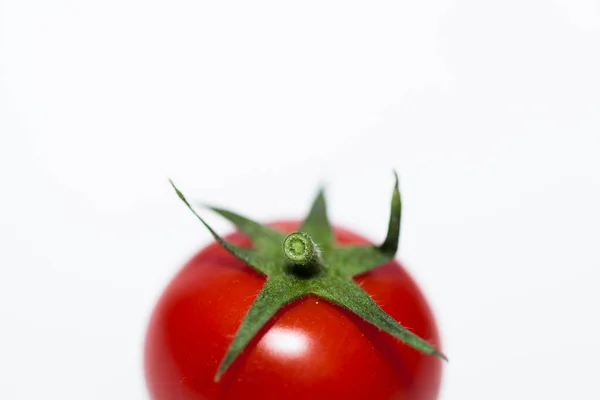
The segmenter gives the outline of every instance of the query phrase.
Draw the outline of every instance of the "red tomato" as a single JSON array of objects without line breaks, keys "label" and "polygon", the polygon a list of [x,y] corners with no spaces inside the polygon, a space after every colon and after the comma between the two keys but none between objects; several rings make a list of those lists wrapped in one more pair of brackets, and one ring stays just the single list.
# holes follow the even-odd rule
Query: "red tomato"
[{"label": "red tomato", "polygon": [[[214,380],[215,372],[244,316],[266,280],[214,242],[195,255],[171,282],[157,304],[148,327],[145,348],[145,374],[151,398],[155,400],[228,399],[399,399],[424,400],[437,398],[441,379],[441,362],[439,358],[420,353],[340,307],[316,297],[303,298],[282,309],[260,332],[217,384]],[[391,316],[418,335],[439,347],[439,336],[432,313],[416,283],[396,261],[391,261],[354,279]],[[365,239],[347,230],[334,228],[337,244],[368,244]],[[300,223],[285,221],[270,225],[286,232],[292,232]],[[235,244],[250,245],[250,241],[238,232],[225,237]]]}]

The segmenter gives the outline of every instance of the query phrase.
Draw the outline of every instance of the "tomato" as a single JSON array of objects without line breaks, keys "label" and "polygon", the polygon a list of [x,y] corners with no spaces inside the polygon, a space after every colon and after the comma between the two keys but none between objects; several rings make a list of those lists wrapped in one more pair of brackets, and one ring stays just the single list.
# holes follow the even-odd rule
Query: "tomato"
[{"label": "tomato", "polygon": [[[232,399],[435,399],[439,391],[441,379],[441,359],[417,351],[346,310],[323,299],[309,295],[284,307],[259,332],[218,383],[214,379],[218,366],[244,317],[265,282],[265,278],[214,242],[196,254],[173,279],[161,297],[151,317],[145,343],[145,375],[151,398],[157,400]],[[393,260],[353,278],[385,312],[416,334],[439,347],[440,342],[437,328],[430,308],[416,283],[397,261]],[[368,244],[364,238],[347,230],[333,227],[334,239],[337,244]],[[270,224],[288,234],[300,225],[295,220]],[[225,237],[233,243],[248,246],[251,242],[239,232]]]}]

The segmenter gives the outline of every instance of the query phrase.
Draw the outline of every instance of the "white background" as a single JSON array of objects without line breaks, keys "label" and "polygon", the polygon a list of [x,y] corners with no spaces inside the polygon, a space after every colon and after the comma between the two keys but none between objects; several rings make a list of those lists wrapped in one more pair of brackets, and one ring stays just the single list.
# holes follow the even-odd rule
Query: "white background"
[{"label": "white background", "polygon": [[[331,218],[378,241],[385,235],[393,167],[400,172],[405,207],[400,257],[423,287],[436,311],[450,363],[445,368],[442,399],[599,399],[600,347],[599,294],[600,256],[600,3],[594,0],[422,1],[143,1],[139,0],[75,1],[2,0],[0,4],[0,399],[147,399],[141,365],[144,328],[158,294],[187,257],[210,239],[208,234],[181,205],[166,181],[171,176],[189,197],[216,203],[262,220],[303,216],[320,182],[327,183]],[[208,218],[224,234],[231,226],[211,214]]]}]

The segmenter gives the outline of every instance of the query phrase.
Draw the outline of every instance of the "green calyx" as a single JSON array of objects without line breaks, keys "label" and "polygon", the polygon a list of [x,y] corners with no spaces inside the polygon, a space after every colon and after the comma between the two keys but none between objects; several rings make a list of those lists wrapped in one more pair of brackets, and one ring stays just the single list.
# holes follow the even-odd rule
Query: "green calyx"
[{"label": "green calyx", "polygon": [[260,329],[285,305],[306,295],[315,295],[347,309],[368,322],[419,351],[448,360],[445,356],[432,345],[401,325],[379,307],[376,303],[352,278],[392,260],[397,252],[400,228],[401,204],[397,174],[392,196],[390,218],[386,237],[382,245],[338,246],[334,244],[332,229],[327,217],[325,197],[322,189],[318,194],[307,217],[297,231],[289,235],[229,211],[214,207],[210,208],[231,222],[252,241],[253,247],[241,247],[227,241],[217,234],[192,207],[181,192],[171,183],[179,197],[210,232],[218,243],[230,253],[266,277],[266,282],[245,316],[216,372],[215,381],[219,381],[221,377]]}]

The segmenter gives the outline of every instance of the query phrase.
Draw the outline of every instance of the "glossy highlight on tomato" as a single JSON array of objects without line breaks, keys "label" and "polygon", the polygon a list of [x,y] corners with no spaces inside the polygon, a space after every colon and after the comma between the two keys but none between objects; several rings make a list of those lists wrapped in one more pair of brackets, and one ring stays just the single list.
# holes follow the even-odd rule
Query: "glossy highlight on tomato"
[{"label": "glossy highlight on tomato", "polygon": [[[246,313],[264,284],[265,278],[214,242],[195,255],[174,278],[163,293],[151,317],[145,343],[145,374],[150,395],[153,400],[230,399],[391,399],[429,400],[437,398],[441,380],[441,362],[439,358],[419,352],[339,306],[312,295],[297,300],[281,309],[260,331],[217,383],[214,378],[218,367]],[[397,261],[393,260],[353,278],[385,312],[413,332],[439,348],[440,340],[433,315],[419,287]],[[340,245],[360,245],[370,243],[360,236],[342,228],[333,228],[335,242]],[[271,226],[288,234],[298,228],[299,221],[274,222]],[[231,243],[250,247],[251,241],[240,232],[226,237]]]}]

